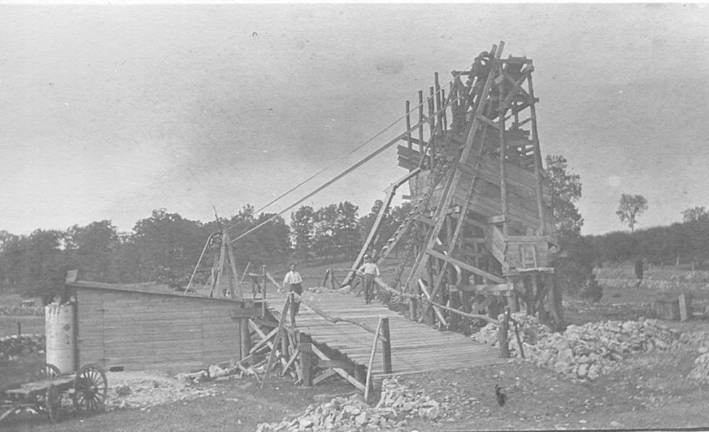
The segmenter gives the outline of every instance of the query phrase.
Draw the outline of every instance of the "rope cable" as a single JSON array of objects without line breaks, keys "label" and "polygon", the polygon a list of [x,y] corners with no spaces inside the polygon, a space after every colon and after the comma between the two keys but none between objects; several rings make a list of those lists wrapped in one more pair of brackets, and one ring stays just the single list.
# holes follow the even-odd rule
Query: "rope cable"
[{"label": "rope cable", "polygon": [[[376,156],[401,139],[404,134],[400,134],[395,138],[385,144],[359,161],[352,165],[336,176],[323,184],[294,203],[238,236],[230,241],[230,245],[269,223],[334,183],[340,179],[361,166]],[[368,144],[402,120],[413,111],[417,109],[422,109],[424,103],[416,104],[416,108],[397,118],[391,123],[341,158],[340,160],[344,159]],[[329,168],[329,166],[319,171],[294,187],[285,192],[254,213],[258,213],[281,199]],[[452,99],[452,94],[449,94],[442,109],[447,109]],[[235,224],[224,229],[224,231],[234,228]],[[442,87],[439,92],[444,90]]]},{"label": "rope cable", "polygon": [[[330,169],[332,167],[327,167],[320,170],[272,200],[254,212],[256,214],[260,213],[273,204],[302,186],[319,175]],[[334,163],[345,159],[355,153],[395,125],[403,119],[407,117],[407,114],[404,114],[387,126],[342,157],[333,160]],[[408,114],[409,114],[423,108],[423,102],[415,105],[413,108],[409,110]],[[438,94],[444,92],[444,87],[433,93]],[[448,100],[447,100],[443,109],[448,108]]]}]

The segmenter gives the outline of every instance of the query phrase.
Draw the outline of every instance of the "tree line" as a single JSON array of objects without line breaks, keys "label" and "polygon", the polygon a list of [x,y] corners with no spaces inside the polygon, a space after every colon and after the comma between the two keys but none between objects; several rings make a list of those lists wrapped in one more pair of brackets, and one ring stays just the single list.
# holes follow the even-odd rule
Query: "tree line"
[{"label": "tree line", "polygon": [[692,207],[681,212],[683,218],[682,222],[672,224],[668,226],[653,227],[647,229],[607,233],[602,235],[588,236],[592,251],[594,261],[599,264],[608,263],[620,263],[640,259],[656,265],[701,265],[709,262],[709,215],[705,207]]},{"label": "tree line", "polygon": [[[274,216],[268,213],[255,214],[253,206],[247,205],[232,216],[207,222],[188,219],[164,209],[153,210],[150,217],[137,221],[130,232],[119,232],[110,220],[97,221],[84,226],[75,225],[65,230],[36,230],[28,235],[17,235],[0,230],[0,291],[24,292],[28,294],[46,295],[62,284],[67,270],[80,269],[81,279],[122,283],[157,281],[176,287],[184,287],[210,235],[226,228],[233,239]],[[291,215],[290,223],[279,217],[236,242],[234,246],[235,260],[242,269],[250,262],[253,266],[281,264],[293,258],[299,261],[353,259],[357,254],[383,202],[377,201],[369,214],[359,217],[358,207],[346,201],[316,209],[305,205]],[[405,207],[392,207],[384,217],[381,227],[381,238],[386,239],[404,218],[407,211]],[[216,254],[207,252],[202,267],[209,268]],[[219,242],[207,245],[208,252],[216,252]],[[197,278],[207,279],[200,272]]]},{"label": "tree line", "polygon": [[[37,230],[28,235],[17,235],[0,230],[0,289],[45,295],[62,283],[67,270],[79,268],[82,279],[126,283],[157,281],[176,287],[184,287],[210,235],[227,228],[232,239],[275,216],[268,213],[255,214],[254,206],[246,205],[234,215],[206,222],[187,219],[163,209],[154,210],[150,217],[137,221],[131,232],[121,232],[108,220],[94,222],[85,226],[76,225],[64,230]],[[593,267],[603,263],[618,263],[639,258],[658,264],[701,263],[709,260],[709,214],[703,206],[682,211],[684,222],[667,226],[635,231],[638,217],[647,209],[647,202],[643,196],[621,194],[617,216],[631,231],[592,236],[580,235],[584,220],[577,207],[582,191],[581,178],[569,170],[567,161],[563,156],[551,155],[546,158],[546,173],[551,185],[553,219],[560,252],[554,263],[557,281],[565,291],[597,298],[601,292],[593,277]],[[280,216],[235,243],[235,262],[243,269],[250,262],[253,266],[282,264],[292,259],[302,262],[318,260],[352,260],[359,251],[383,204],[379,199],[367,214],[360,216],[358,207],[347,201],[318,208],[304,205],[291,214],[288,222]],[[387,209],[372,247],[378,251],[410,213],[409,203]],[[204,267],[210,267],[216,254],[207,252]],[[215,239],[206,249],[215,253],[219,243]]]}]

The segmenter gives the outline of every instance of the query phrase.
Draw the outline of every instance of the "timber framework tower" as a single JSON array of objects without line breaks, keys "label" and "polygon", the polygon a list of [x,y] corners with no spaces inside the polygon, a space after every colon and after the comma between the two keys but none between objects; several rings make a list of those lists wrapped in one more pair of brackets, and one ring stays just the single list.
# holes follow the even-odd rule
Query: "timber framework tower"
[{"label": "timber framework tower", "polygon": [[[409,171],[388,190],[384,204],[352,268],[356,269],[368,252],[380,263],[396,261],[395,270],[387,282],[393,296],[408,301],[412,318],[445,327],[455,327],[462,317],[454,311],[476,313],[481,307],[494,316],[506,307],[536,315],[544,322],[561,326],[560,295],[554,287],[551,261],[554,250],[550,187],[543,170],[535,107],[538,100],[535,96],[532,82],[533,64],[527,57],[502,56],[504,41],[476,57],[470,70],[452,72],[452,80],[446,88],[441,87],[437,73],[428,94],[418,91],[418,106],[406,101],[406,130],[400,135],[401,143],[398,147],[398,164]],[[410,212],[387,242],[376,241],[380,224],[397,188],[408,182],[411,191]],[[375,250],[374,243],[385,245]],[[345,282],[352,281],[352,272]]]}]

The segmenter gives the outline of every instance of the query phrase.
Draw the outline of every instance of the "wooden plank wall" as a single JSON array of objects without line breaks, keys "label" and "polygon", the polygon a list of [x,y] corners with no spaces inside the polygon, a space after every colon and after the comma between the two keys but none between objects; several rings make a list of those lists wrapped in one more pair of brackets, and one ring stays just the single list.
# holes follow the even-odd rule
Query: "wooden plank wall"
[{"label": "wooden plank wall", "polygon": [[241,358],[239,321],[231,318],[236,307],[234,303],[186,297],[153,295],[144,293],[79,289],[77,295],[79,364],[98,363],[107,368],[120,366],[127,370],[158,369],[184,370]]}]

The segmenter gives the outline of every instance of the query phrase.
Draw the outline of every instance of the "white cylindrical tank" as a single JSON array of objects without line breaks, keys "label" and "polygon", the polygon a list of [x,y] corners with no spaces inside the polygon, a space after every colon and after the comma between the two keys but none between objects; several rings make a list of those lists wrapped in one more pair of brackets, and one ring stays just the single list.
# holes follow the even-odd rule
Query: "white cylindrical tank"
[{"label": "white cylindrical tank", "polygon": [[74,305],[73,303],[61,304],[53,303],[45,306],[45,324],[46,346],[46,362],[57,366],[62,373],[70,373],[74,371],[75,363],[75,356]]}]

